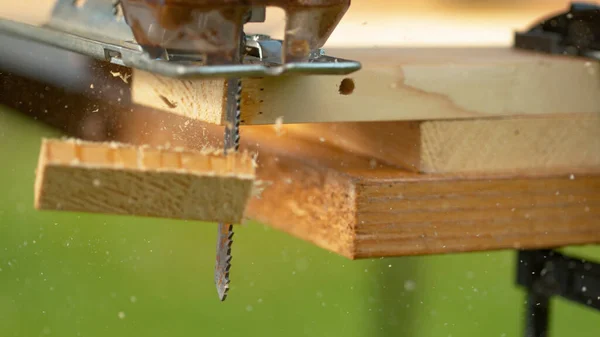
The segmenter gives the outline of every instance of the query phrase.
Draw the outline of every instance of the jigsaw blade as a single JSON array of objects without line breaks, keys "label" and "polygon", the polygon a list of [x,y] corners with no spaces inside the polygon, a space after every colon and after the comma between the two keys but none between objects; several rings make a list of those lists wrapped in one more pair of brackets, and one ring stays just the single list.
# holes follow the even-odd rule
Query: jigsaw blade
[{"label": "jigsaw blade", "polygon": [[233,226],[229,224],[224,224],[220,223],[218,227],[218,232],[217,251],[215,273],[215,282],[218,295],[221,301],[225,301],[229,288],[229,271],[231,264],[231,249],[233,233]]},{"label": "jigsaw blade", "polygon": [[[240,133],[239,135],[241,94],[242,86],[241,79],[236,78],[227,80],[227,89],[226,122],[224,142],[224,150],[226,155],[231,151],[237,151],[239,147]],[[225,301],[229,287],[229,272],[231,265],[231,251],[233,232],[233,225],[220,223],[218,229],[217,251],[215,273],[215,281],[219,297],[221,301]]]}]

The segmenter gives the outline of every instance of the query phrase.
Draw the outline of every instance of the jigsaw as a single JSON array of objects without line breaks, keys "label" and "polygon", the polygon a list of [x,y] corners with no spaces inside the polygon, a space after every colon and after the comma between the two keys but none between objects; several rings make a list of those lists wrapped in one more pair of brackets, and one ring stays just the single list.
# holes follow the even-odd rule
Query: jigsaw
[{"label": "jigsaw", "polygon": [[[4,19],[0,19],[0,32],[79,53],[108,62],[175,78],[193,78],[216,77],[227,78],[226,115],[223,150],[226,154],[239,149],[240,104],[242,89],[242,77],[293,75],[308,75],[347,74],[360,69],[360,63],[327,55],[322,48],[350,6],[350,0],[100,0],[56,0],[50,20],[42,25],[35,25]],[[219,299],[225,300],[229,287],[233,225],[220,223],[218,227],[215,278]],[[266,10],[269,6],[280,7],[286,12],[286,26],[283,40],[274,39],[267,35],[246,35],[243,25],[250,22],[265,22]]]}]

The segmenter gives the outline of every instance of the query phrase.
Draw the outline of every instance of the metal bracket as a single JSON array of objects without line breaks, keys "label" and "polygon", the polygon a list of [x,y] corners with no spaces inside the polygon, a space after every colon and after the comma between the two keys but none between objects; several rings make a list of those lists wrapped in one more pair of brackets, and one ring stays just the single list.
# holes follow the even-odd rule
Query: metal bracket
[{"label": "metal bracket", "polygon": [[517,278],[517,283],[528,290],[528,295],[526,315],[526,337],[546,337],[551,297],[558,296],[600,311],[600,264],[570,257],[551,250],[533,250],[531,251],[520,251],[518,255]]},{"label": "metal bracket", "polygon": [[[321,50],[313,51],[308,61],[282,64],[280,60],[282,41],[272,39],[266,35],[248,36],[246,40],[248,45],[247,54],[244,58],[244,65],[202,65],[201,55],[179,55],[175,52],[167,52],[163,59],[152,58],[137,44],[131,31],[118,9],[119,1],[105,0],[87,0],[82,7],[75,6],[73,0],[58,0],[51,20],[44,28],[7,20],[0,20],[0,31],[26,39],[68,50],[119,65],[135,68],[170,77],[181,78],[210,77],[246,77],[277,76],[285,74],[346,74],[359,70],[362,66],[357,62],[328,56]],[[254,20],[259,21],[264,17],[259,8]]]}]

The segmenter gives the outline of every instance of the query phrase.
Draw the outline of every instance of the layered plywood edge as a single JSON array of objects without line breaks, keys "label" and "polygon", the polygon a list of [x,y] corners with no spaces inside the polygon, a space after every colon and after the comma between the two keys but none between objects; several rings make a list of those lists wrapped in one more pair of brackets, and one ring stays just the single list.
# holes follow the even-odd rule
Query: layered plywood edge
[{"label": "layered plywood edge", "polygon": [[224,156],[222,150],[217,152],[213,148],[202,151],[185,151],[181,149],[152,148],[147,146],[134,146],[116,143],[83,142],[78,140],[63,140],[43,139],[36,175],[35,192],[35,208],[42,210],[56,210],[159,217],[179,219],[236,223],[241,222],[247,202],[251,195],[255,176],[254,162],[247,153]]},{"label": "layered plywood edge", "polygon": [[[548,55],[505,48],[366,48],[362,49],[328,49],[331,55],[361,61],[363,68],[357,72],[342,76],[292,76],[243,79],[242,107],[242,124],[250,125],[284,123],[358,122],[373,121],[464,119],[500,116],[523,116],[569,113],[600,113],[600,65],[585,59]],[[133,102],[191,118],[219,124],[223,122],[224,108],[221,100],[213,99],[224,97],[225,81],[216,79],[202,80],[174,80],[135,70],[133,76],[132,96]]]}]

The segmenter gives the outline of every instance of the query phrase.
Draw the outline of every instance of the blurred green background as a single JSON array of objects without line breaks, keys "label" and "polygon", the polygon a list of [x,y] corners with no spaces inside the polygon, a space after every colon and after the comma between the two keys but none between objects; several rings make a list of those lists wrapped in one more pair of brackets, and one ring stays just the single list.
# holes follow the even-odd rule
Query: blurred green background
[{"label": "blurred green background", "polygon": [[[515,253],[511,251],[351,261],[260,224],[252,223],[239,227],[235,237],[231,292],[226,303],[219,303],[213,283],[216,226],[212,224],[131,217],[49,212],[39,212],[33,209],[33,181],[41,137],[60,136],[57,132],[16,112],[0,107],[0,336],[196,336],[207,335],[230,336],[416,336],[522,336],[524,293],[514,285]],[[552,315],[551,336],[600,336],[600,313],[560,300],[555,300]],[[568,248],[570,253],[600,260],[600,247]]]}]

